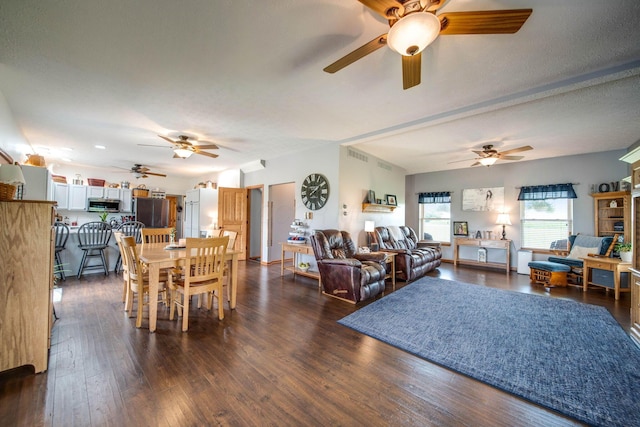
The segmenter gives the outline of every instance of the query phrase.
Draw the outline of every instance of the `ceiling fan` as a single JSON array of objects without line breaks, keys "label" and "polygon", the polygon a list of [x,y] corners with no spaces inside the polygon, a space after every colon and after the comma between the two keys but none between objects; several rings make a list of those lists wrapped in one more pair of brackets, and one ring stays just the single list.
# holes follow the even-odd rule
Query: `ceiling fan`
[{"label": "ceiling fan", "polygon": [[403,86],[405,90],[421,83],[421,52],[440,35],[497,34],[511,34],[517,32],[532,13],[532,9],[523,9],[457,12],[444,13],[437,16],[434,14],[447,0],[357,0],[389,21],[390,31],[381,35],[324,68],[325,72],[334,73],[386,45],[402,56]]},{"label": "ceiling fan", "polygon": [[217,145],[211,143],[202,145],[194,145],[194,143],[190,141],[190,137],[186,135],[179,135],[177,141],[162,135],[157,135],[161,138],[165,140],[174,146],[173,150],[174,152],[174,158],[181,158],[185,159],[190,157],[194,153],[214,158],[218,158],[217,154],[210,153],[202,150],[209,149],[220,149]]},{"label": "ceiling fan", "polygon": [[[531,150],[534,148],[530,146],[524,146],[500,152],[493,148],[493,144],[487,144],[482,147],[482,151],[476,150],[471,150],[478,155],[475,162],[471,166],[483,165],[489,167],[499,160],[508,160],[512,161],[516,160],[520,160],[524,158],[524,156],[514,156],[510,154]],[[461,160],[448,163],[454,163],[468,161],[471,159]]]},{"label": "ceiling fan", "polygon": [[164,177],[166,177],[166,174],[154,173],[156,172],[151,172],[150,169],[140,164],[135,164],[130,170],[130,172],[134,174],[136,178],[146,178],[150,175]]}]

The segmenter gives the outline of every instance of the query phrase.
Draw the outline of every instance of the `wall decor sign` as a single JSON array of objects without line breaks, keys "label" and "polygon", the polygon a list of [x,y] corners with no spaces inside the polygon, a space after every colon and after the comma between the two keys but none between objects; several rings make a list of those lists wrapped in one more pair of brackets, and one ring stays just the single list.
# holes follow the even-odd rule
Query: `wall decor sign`
[{"label": "wall decor sign", "polygon": [[494,211],[501,212],[504,208],[504,187],[495,187],[491,188],[463,189],[462,196],[463,197],[462,206],[462,211]]}]

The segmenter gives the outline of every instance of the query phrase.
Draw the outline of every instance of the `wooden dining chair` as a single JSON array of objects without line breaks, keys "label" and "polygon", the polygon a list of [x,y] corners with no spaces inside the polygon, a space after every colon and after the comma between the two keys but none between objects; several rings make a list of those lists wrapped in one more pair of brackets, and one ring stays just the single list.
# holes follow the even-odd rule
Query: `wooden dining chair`
[{"label": "wooden dining chair", "polygon": [[125,304],[125,307],[128,307],[127,297],[129,288],[128,265],[126,257],[125,258],[122,243],[122,238],[126,236],[123,232],[117,231],[113,233],[113,235],[117,245],[121,262],[121,267],[123,278],[123,291],[122,300]]},{"label": "wooden dining chair", "polygon": [[[182,331],[188,331],[188,324],[190,297],[193,295],[206,296],[210,293],[218,299],[218,317],[221,321],[224,317],[223,300],[223,276],[226,252],[229,238],[227,236],[212,238],[186,238],[186,253],[191,255],[191,261],[186,263],[182,270],[182,274],[177,276],[170,276],[169,286],[171,290],[171,302],[170,319],[174,318],[176,306],[182,309]],[[211,308],[208,297],[207,309]],[[178,294],[183,295],[181,300]]]},{"label": "wooden dining chair", "polygon": [[141,229],[142,243],[170,243],[170,239],[172,228],[145,228],[147,227]]},{"label": "wooden dining chair", "polygon": [[[136,327],[140,328],[142,324],[143,305],[148,305],[151,301],[145,302],[145,296],[149,298],[149,274],[144,264],[140,259],[137,252],[137,245],[134,236],[121,236],[121,246],[123,254],[123,267],[125,264],[128,272],[128,285],[126,301],[126,309],[130,317],[132,313],[134,297],[137,295],[137,308]],[[166,272],[161,272],[159,287],[163,300],[170,303],[170,297],[167,297],[167,285],[170,280]]]}]

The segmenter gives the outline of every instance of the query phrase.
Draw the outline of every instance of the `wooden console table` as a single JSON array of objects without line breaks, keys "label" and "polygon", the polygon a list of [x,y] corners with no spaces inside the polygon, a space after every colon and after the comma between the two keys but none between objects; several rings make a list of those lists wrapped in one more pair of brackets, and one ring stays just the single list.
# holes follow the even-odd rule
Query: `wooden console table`
[{"label": "wooden console table", "polygon": [[[309,245],[305,244],[295,244],[286,242],[282,242],[281,245],[282,250],[281,259],[281,276],[284,275],[285,270],[290,271],[295,275],[299,275],[319,280],[318,281],[318,286],[321,287],[321,281],[319,272],[311,271],[304,271],[298,267],[298,255],[302,254],[314,256],[313,248]],[[293,261],[292,265],[286,265],[285,252],[292,252],[293,256]]]},{"label": "wooden console table", "polygon": [[[470,238],[454,238],[454,265],[463,264],[504,269],[508,275],[510,271],[510,250],[511,240],[476,239]],[[459,259],[459,246],[473,246],[478,248],[506,250],[506,263],[488,262],[481,262],[469,259]]]},{"label": "wooden console table", "polygon": [[631,288],[631,278],[629,278],[629,288],[620,289],[620,281],[621,273],[626,272],[630,272],[631,263],[626,263],[617,258],[597,257],[587,257],[582,259],[583,261],[583,291],[586,292],[589,285],[604,287],[610,289],[612,286],[601,283],[597,283],[594,281],[592,269],[599,269],[613,272],[613,286],[615,299],[618,300],[620,296],[620,292],[629,292]]}]

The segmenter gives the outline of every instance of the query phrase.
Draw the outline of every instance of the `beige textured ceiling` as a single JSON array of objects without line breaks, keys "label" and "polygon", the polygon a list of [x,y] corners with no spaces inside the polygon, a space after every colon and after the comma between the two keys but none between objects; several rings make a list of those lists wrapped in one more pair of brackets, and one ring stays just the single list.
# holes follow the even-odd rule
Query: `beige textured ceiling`
[{"label": "beige textured ceiling", "polygon": [[[402,91],[400,57],[385,47],[333,75],[322,72],[323,67],[388,30],[385,22],[356,0],[272,0],[261,2],[242,0],[142,0],[80,1],[4,0],[0,5],[0,88],[19,130],[0,129],[0,142],[11,152],[36,150],[57,163],[68,157],[72,164],[128,168],[136,161],[176,176],[198,176],[210,171],[233,168],[256,159],[272,159],[287,153],[330,144],[347,144],[402,167],[411,173],[468,167],[472,162],[447,163],[475,157],[469,150],[490,142],[503,150],[530,144],[535,150],[524,153],[526,160],[626,148],[640,139],[640,2],[634,0],[607,2],[588,0],[449,0],[438,12],[532,8],[534,13],[516,35],[440,36],[423,54],[422,85]],[[195,155],[186,160],[173,159],[170,148],[157,134],[176,136],[184,131],[220,145],[218,160]],[[106,145],[108,150],[96,151],[94,144]],[[137,144],[156,144],[162,148],[142,147]]]}]

